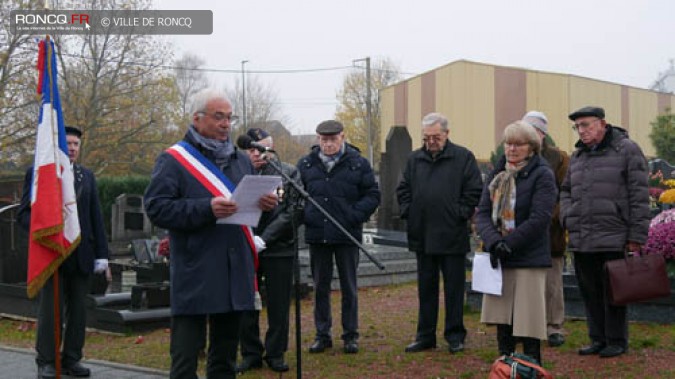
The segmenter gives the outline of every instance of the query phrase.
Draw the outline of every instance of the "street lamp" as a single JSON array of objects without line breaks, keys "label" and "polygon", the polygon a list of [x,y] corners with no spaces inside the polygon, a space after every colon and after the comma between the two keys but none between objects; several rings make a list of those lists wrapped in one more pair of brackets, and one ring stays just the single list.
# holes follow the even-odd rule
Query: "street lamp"
[{"label": "street lamp", "polygon": [[241,64],[242,80],[242,94],[243,122],[243,126],[244,130],[246,130],[247,120],[246,103],[246,99],[245,95],[246,91],[245,74],[245,64],[249,61],[247,60],[242,60]]},{"label": "street lamp", "polygon": [[367,121],[367,134],[368,152],[369,160],[372,166],[374,164],[373,159],[373,145],[371,107],[371,79],[370,57],[365,58],[353,60],[353,63],[365,61],[366,65],[366,99]]}]

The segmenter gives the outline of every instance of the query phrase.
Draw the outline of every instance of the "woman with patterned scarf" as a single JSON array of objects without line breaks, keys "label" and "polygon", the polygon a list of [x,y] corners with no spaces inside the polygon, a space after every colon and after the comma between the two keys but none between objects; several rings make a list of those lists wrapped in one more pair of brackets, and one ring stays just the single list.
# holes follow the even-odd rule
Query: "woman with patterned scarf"
[{"label": "woman with patterned scarf", "polygon": [[491,253],[491,261],[494,267],[501,263],[503,275],[502,296],[483,295],[481,322],[497,325],[497,338],[499,353],[506,356],[514,352],[517,338],[523,342],[523,352],[541,363],[540,341],[547,338],[545,299],[546,269],[551,266],[549,231],[552,212],[557,196],[554,174],[544,159],[540,158],[541,140],[531,125],[518,121],[506,127],[504,134],[504,155],[486,181],[477,213],[477,226],[485,247]]}]

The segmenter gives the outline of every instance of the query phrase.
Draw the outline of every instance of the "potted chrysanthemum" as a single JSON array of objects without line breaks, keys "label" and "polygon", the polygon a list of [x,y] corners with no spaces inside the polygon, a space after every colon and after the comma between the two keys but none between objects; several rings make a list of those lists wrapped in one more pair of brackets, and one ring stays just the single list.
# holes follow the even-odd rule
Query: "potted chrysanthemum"
[{"label": "potted chrysanthemum", "polygon": [[649,230],[648,239],[642,250],[645,254],[662,254],[666,260],[669,276],[671,280],[675,279],[675,209],[671,209],[662,212],[652,219]]}]

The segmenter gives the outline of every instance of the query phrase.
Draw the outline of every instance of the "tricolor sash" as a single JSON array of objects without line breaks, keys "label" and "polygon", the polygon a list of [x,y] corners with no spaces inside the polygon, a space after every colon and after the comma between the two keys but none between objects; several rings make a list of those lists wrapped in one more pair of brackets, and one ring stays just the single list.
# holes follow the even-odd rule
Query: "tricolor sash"
[{"label": "tricolor sash", "polygon": [[[227,176],[218,169],[214,163],[209,160],[194,147],[185,141],[181,141],[166,150],[166,152],[172,156],[178,162],[201,184],[214,196],[220,196],[230,198],[236,186],[232,182]],[[259,264],[257,250],[255,246],[253,231],[248,225],[241,225],[244,234],[251,249],[254,262],[254,266],[257,273]],[[258,290],[257,280],[255,280],[256,299],[259,295]]]}]

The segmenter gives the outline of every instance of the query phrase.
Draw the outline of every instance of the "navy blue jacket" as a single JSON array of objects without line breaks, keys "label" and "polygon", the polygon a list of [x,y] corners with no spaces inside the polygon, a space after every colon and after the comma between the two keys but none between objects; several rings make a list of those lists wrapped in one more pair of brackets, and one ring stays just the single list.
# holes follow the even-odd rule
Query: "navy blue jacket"
[{"label": "navy blue jacket", "polygon": [[[217,224],[211,208],[212,194],[204,187],[177,161],[164,151],[157,159],[150,183],[144,197],[144,204],[147,215],[155,225],[169,230],[170,248],[171,307],[173,315],[222,313],[254,309],[254,265],[250,247],[240,225]],[[253,167],[248,157],[240,151],[236,150],[220,169],[235,185],[247,174],[253,174]],[[193,145],[209,159],[214,161],[208,150],[202,150],[187,135],[184,140]]]},{"label": "navy blue jacket", "polygon": [[[314,199],[332,215],[356,239],[360,241],[362,237],[362,224],[367,221],[377,208],[380,201],[380,192],[371,167],[368,161],[360,155],[359,150],[349,144],[345,144],[345,152],[329,173],[319,157],[319,146],[314,146],[308,155],[300,159],[297,165],[303,183],[307,192]],[[308,244],[353,244],[350,240],[325,217],[312,203],[307,201],[304,208],[305,239]]]},{"label": "navy blue jacket", "polygon": [[[76,163],[73,167],[74,171],[76,200],[78,209],[78,216],[81,232],[81,238],[80,243],[70,256],[63,263],[60,268],[65,274],[77,272],[88,275],[93,273],[95,259],[109,259],[107,237],[105,231],[96,182],[94,175],[90,170]],[[19,223],[25,230],[29,230],[31,213],[30,202],[30,195],[33,173],[32,166],[26,172],[21,202],[17,216]]]},{"label": "navy blue jacket", "polygon": [[502,266],[508,268],[551,267],[550,241],[549,232],[552,212],[557,199],[557,188],[554,175],[550,167],[539,155],[535,155],[530,160],[528,164],[517,173],[516,180],[516,202],[515,206],[516,228],[508,236],[503,237],[491,220],[492,204],[488,187],[495,175],[505,169],[505,159],[503,155],[496,168],[489,176],[485,183],[477,215],[477,227],[484,244],[486,251],[499,241],[504,240],[513,252],[512,256],[501,261]]}]

